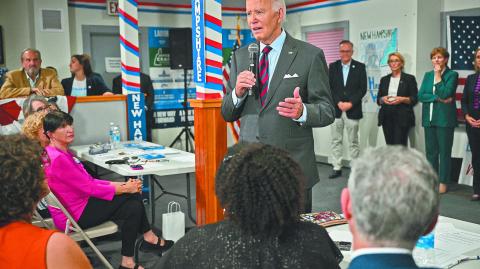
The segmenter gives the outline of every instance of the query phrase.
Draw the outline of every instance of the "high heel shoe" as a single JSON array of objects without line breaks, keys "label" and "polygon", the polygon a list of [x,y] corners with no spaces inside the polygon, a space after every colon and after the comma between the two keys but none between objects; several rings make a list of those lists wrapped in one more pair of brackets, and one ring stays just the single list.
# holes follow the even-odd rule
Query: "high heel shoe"
[{"label": "high heel shoe", "polygon": [[150,243],[142,239],[142,242],[139,249],[143,252],[156,252],[156,253],[161,255],[161,254],[169,249],[174,245],[174,241],[164,239],[164,246],[160,245],[161,243],[161,239],[159,238],[157,243],[155,244]]}]

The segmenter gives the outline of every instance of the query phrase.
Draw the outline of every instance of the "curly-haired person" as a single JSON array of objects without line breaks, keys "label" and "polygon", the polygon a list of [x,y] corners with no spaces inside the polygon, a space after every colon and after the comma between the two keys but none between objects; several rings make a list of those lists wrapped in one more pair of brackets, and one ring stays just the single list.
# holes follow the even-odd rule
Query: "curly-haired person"
[{"label": "curly-haired person", "polygon": [[206,268],[303,268],[339,268],[338,264],[342,256],[323,227],[313,224],[299,221],[299,215],[303,208],[303,187],[304,177],[298,164],[284,151],[269,145],[254,143],[256,144],[242,144],[234,146],[223,162],[216,175],[216,194],[225,210],[226,220],[216,223],[193,229],[177,242],[167,254],[163,256],[155,268]]},{"label": "curly-haired person", "polygon": [[22,126],[22,133],[27,137],[33,140],[35,140],[39,142],[42,147],[48,146],[49,142],[49,141],[48,137],[44,134],[43,124],[43,120],[48,112],[44,111],[42,111],[30,115],[30,116],[26,118],[23,125]]},{"label": "curly-haired person", "polygon": [[0,195],[0,263],[3,268],[73,268],[78,269],[91,268],[89,261],[78,245],[65,234],[52,230],[42,229],[31,224],[32,215],[36,204],[47,192],[43,170],[41,166],[41,157],[42,148],[35,142],[22,135],[13,135],[11,136],[0,136],[0,184],[2,188]]}]

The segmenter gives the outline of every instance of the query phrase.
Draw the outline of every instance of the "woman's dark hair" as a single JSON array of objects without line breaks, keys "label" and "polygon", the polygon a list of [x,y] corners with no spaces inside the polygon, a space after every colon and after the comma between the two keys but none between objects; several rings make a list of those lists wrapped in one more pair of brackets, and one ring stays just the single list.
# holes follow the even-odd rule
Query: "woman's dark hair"
[{"label": "woman's dark hair", "polygon": [[0,227],[8,224],[13,221],[22,220],[29,221],[35,205],[47,191],[44,181],[44,173],[42,167],[41,155],[43,151],[38,142],[29,139],[22,135],[9,135],[7,136],[0,136],[0,186],[2,186],[2,191],[0,191]]},{"label": "woman's dark hair", "polygon": [[[85,76],[89,76],[93,73],[90,61],[90,56],[86,54],[78,55],[80,54],[76,54],[71,56],[71,57],[77,59],[80,64],[81,65],[82,65]],[[72,72],[72,77],[76,76],[73,73]]]},{"label": "woman's dark hair", "polygon": [[45,117],[43,121],[43,126],[44,132],[47,136],[48,138],[47,132],[53,132],[57,129],[63,127],[67,125],[72,125],[73,123],[73,119],[71,115],[62,111],[53,111],[48,113]]},{"label": "woman's dark hair", "polygon": [[473,60],[474,64],[474,68],[476,72],[480,72],[480,67],[475,64],[475,62],[477,54],[479,54],[480,50],[480,47],[478,47],[475,51],[473,58],[474,62]]},{"label": "woman's dark hair", "polygon": [[284,151],[269,145],[254,143],[250,144],[238,144],[230,150],[231,154],[227,155],[218,171],[216,178],[216,194],[231,220],[239,226],[241,230],[249,234],[262,234],[270,236],[280,236],[288,227],[299,220],[299,215],[303,207],[303,187],[304,177],[300,166]]}]

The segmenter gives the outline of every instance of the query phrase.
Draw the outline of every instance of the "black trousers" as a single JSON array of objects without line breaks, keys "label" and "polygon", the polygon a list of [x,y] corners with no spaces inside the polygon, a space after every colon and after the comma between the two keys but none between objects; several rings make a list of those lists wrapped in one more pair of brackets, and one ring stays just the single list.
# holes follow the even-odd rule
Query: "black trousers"
[{"label": "black trousers", "polygon": [[382,127],[385,139],[387,145],[402,145],[407,146],[408,140],[408,134],[411,127],[409,126],[400,126],[394,121],[385,121],[382,123]]},{"label": "black trousers", "polygon": [[467,122],[466,126],[467,125],[466,129],[470,147],[472,156],[473,176],[473,186],[474,194],[480,194],[480,128],[472,128]]},{"label": "black trousers", "polygon": [[311,213],[312,211],[312,188],[308,188],[310,189],[306,189],[304,195],[304,213]]},{"label": "black trousers", "polygon": [[89,228],[100,224],[109,220],[113,221],[121,225],[122,248],[121,253],[123,256],[132,257],[134,256],[134,251],[135,241],[138,234],[142,234],[150,230],[150,225],[146,216],[146,212],[143,204],[141,195],[137,193],[138,194],[127,194],[117,195],[110,201],[90,197],[86,207],[78,221],[79,226],[83,229]]}]

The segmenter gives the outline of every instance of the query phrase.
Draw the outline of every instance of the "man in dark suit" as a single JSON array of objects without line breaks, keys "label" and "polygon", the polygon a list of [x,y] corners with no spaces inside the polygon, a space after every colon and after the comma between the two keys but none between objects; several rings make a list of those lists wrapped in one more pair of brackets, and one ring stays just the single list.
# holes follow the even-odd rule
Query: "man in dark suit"
[{"label": "man in dark suit", "polygon": [[401,269],[418,268],[412,256],[412,251],[419,237],[432,231],[437,221],[439,206],[439,196],[438,191],[439,183],[437,175],[423,154],[413,149],[396,145],[369,149],[360,157],[354,160],[347,187],[342,191],[341,200],[341,206],[353,237],[353,254],[349,269],[403,268]]},{"label": "man in dark suit", "polygon": [[344,127],[346,128],[349,145],[350,158],[353,160],[359,156],[359,142],[358,137],[359,125],[359,121],[362,117],[362,97],[366,94],[367,86],[367,79],[365,65],[352,59],[353,51],[353,43],[347,40],[342,40],[339,45],[340,51],[340,60],[330,64],[329,69],[329,78],[330,86],[335,108],[335,121],[331,128],[332,144],[331,143],[333,171],[329,178],[335,178],[341,176],[342,161],[343,153],[343,139]]},{"label": "man in dark suit", "polygon": [[[306,178],[305,187],[305,212],[311,212],[311,189],[319,180],[315,159],[312,127],[321,127],[333,123],[334,110],[329,89],[326,61],[322,50],[309,44],[293,38],[281,28],[285,18],[286,8],[283,0],[246,0],[247,20],[250,28],[260,47],[258,84],[254,73],[248,71],[249,57],[247,46],[236,51],[232,58],[232,63],[230,79],[227,84],[227,91],[222,104],[222,115],[226,121],[230,122],[241,119],[240,141],[258,142],[270,144],[288,151],[291,155],[301,166]],[[257,89],[256,94],[249,95],[248,90],[253,87]]]},{"label": "man in dark suit", "polygon": [[[140,73],[140,88],[141,92],[145,94],[146,118],[147,141],[152,142],[152,130],[154,123],[154,114],[153,110],[154,96],[154,91],[152,82],[150,76],[144,73]],[[122,85],[121,74],[113,79],[112,86],[112,90],[113,94],[122,94]]]}]

